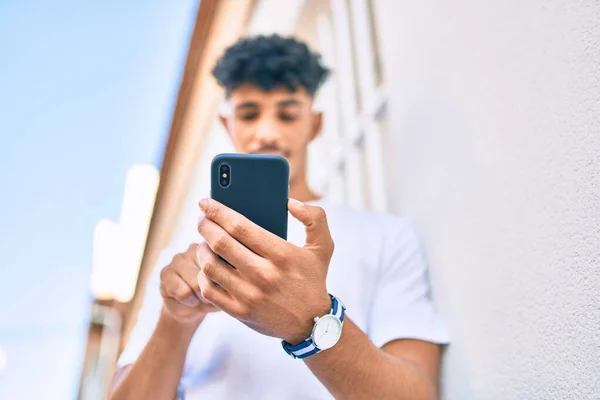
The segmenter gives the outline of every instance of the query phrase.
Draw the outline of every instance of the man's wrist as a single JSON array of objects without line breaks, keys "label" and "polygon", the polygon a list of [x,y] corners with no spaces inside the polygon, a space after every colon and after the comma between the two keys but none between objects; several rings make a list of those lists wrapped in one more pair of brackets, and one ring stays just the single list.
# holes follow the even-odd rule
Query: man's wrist
[{"label": "man's wrist", "polygon": [[167,310],[163,308],[159,320],[158,325],[159,329],[169,336],[175,336],[184,339],[188,337],[191,338],[204,318],[205,315],[194,321],[184,321],[173,316]]},{"label": "man's wrist", "polygon": [[308,317],[298,325],[296,329],[288,335],[288,337],[281,338],[289,343],[296,344],[301,342],[310,336],[315,323],[314,318],[316,317],[320,317],[327,314],[331,311],[331,299],[326,292],[323,297],[321,295],[319,301],[310,306],[306,313]]}]

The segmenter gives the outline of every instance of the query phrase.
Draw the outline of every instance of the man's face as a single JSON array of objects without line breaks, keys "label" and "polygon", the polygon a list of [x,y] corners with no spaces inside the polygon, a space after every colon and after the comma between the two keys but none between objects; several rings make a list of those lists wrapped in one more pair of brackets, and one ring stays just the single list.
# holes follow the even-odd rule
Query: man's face
[{"label": "man's face", "polygon": [[312,112],[312,99],[304,89],[298,89],[295,93],[283,88],[276,89],[266,92],[254,86],[248,84],[239,87],[231,94],[229,99],[231,112],[226,116],[220,117],[230,136],[236,151],[243,153],[277,154],[286,158],[290,165],[290,180],[293,184],[295,179],[305,168],[307,145],[314,139],[321,129],[321,114]]}]

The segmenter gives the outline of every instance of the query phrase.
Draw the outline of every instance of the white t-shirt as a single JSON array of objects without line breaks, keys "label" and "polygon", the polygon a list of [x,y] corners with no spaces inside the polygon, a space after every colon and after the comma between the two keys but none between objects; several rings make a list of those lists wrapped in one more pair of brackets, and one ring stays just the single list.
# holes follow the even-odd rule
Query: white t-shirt
[{"label": "white t-shirt", "polygon": [[[322,202],[317,203],[325,209],[331,233],[335,243],[335,250],[328,270],[327,289],[347,306],[347,316],[368,335],[375,345],[380,346],[395,339],[410,338],[444,344],[450,340],[430,300],[426,265],[419,242],[408,221],[389,214],[356,211],[346,207]],[[223,312],[207,315],[196,332],[189,347],[180,386],[186,399],[332,399],[331,395],[301,360],[293,359],[283,351],[280,339],[261,335]],[[152,334],[161,311],[162,301],[159,291],[161,269],[170,262],[173,255],[186,249],[169,249],[164,251],[149,281],[144,302],[128,344],[118,362],[119,367],[133,363],[141,352]],[[303,225],[289,215],[288,240],[297,245],[304,245],[305,233]],[[190,243],[202,241],[200,235],[190,238]]]}]

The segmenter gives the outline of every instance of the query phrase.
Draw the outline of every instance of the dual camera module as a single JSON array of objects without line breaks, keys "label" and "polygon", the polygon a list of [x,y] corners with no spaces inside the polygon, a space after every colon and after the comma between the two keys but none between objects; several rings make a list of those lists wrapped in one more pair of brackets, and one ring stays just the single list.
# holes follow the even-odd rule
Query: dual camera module
[{"label": "dual camera module", "polygon": [[219,182],[221,187],[225,188],[229,186],[231,181],[231,171],[230,166],[226,164],[222,164],[219,168]]}]

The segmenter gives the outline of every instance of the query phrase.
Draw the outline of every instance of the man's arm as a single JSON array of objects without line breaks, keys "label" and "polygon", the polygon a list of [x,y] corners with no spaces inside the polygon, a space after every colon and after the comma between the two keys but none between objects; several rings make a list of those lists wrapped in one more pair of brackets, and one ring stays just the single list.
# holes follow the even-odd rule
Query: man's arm
[{"label": "man's arm", "polygon": [[[257,332],[282,339],[289,343],[299,343],[309,335],[314,324],[313,318],[329,312],[332,303],[326,287],[327,272],[334,247],[324,210],[290,199],[287,210],[306,227],[306,241],[303,247],[295,246],[252,223],[243,216],[211,199],[204,199],[199,204],[205,215],[199,224],[198,230],[206,242],[198,247],[200,287],[203,297],[223,311],[243,322]],[[371,317],[373,323],[373,342],[349,319],[345,322],[341,339],[333,348],[305,359],[308,366],[333,395],[340,398],[354,398],[435,399],[437,395],[437,383],[439,352],[437,345],[416,340],[400,341],[393,339],[405,336],[406,329],[398,325],[404,311],[421,311],[420,307],[415,308],[414,301],[423,297],[426,287],[420,284],[407,289],[387,284],[379,290],[378,295],[390,294],[389,298],[395,301],[397,288],[402,293],[411,293],[409,310],[395,309],[391,313],[397,317],[382,331],[384,307],[380,307]],[[422,278],[422,268],[411,268],[408,275],[394,281],[402,283]],[[234,268],[228,267],[220,258],[227,260]],[[374,343],[386,344],[380,350]]]},{"label": "man's arm", "polygon": [[196,328],[192,326],[185,327],[175,321],[163,311],[153,334],[141,354],[133,364],[121,368],[117,373],[115,385],[110,397],[111,400],[128,399],[175,399],[188,347]]},{"label": "man's arm", "polygon": [[199,266],[196,255],[197,244],[192,244],[186,252],[175,255],[170,263],[160,270],[160,293],[158,282],[149,289],[147,300],[153,305],[160,300],[163,306],[155,308],[160,314],[158,321],[149,326],[141,325],[154,330],[140,354],[125,359],[136,359],[133,363],[122,368],[117,372],[110,399],[145,399],[175,399],[188,348],[195,332],[207,313],[218,311],[215,307],[207,303],[201,296],[198,281]]},{"label": "man's arm", "polygon": [[315,375],[327,388],[336,399],[370,398],[377,399],[408,399],[413,400],[436,399],[438,395],[439,365],[439,346],[433,343],[416,340],[396,340],[384,345],[381,349],[375,346],[369,338],[346,316],[342,335],[338,343],[332,348],[305,359],[306,364]]}]

